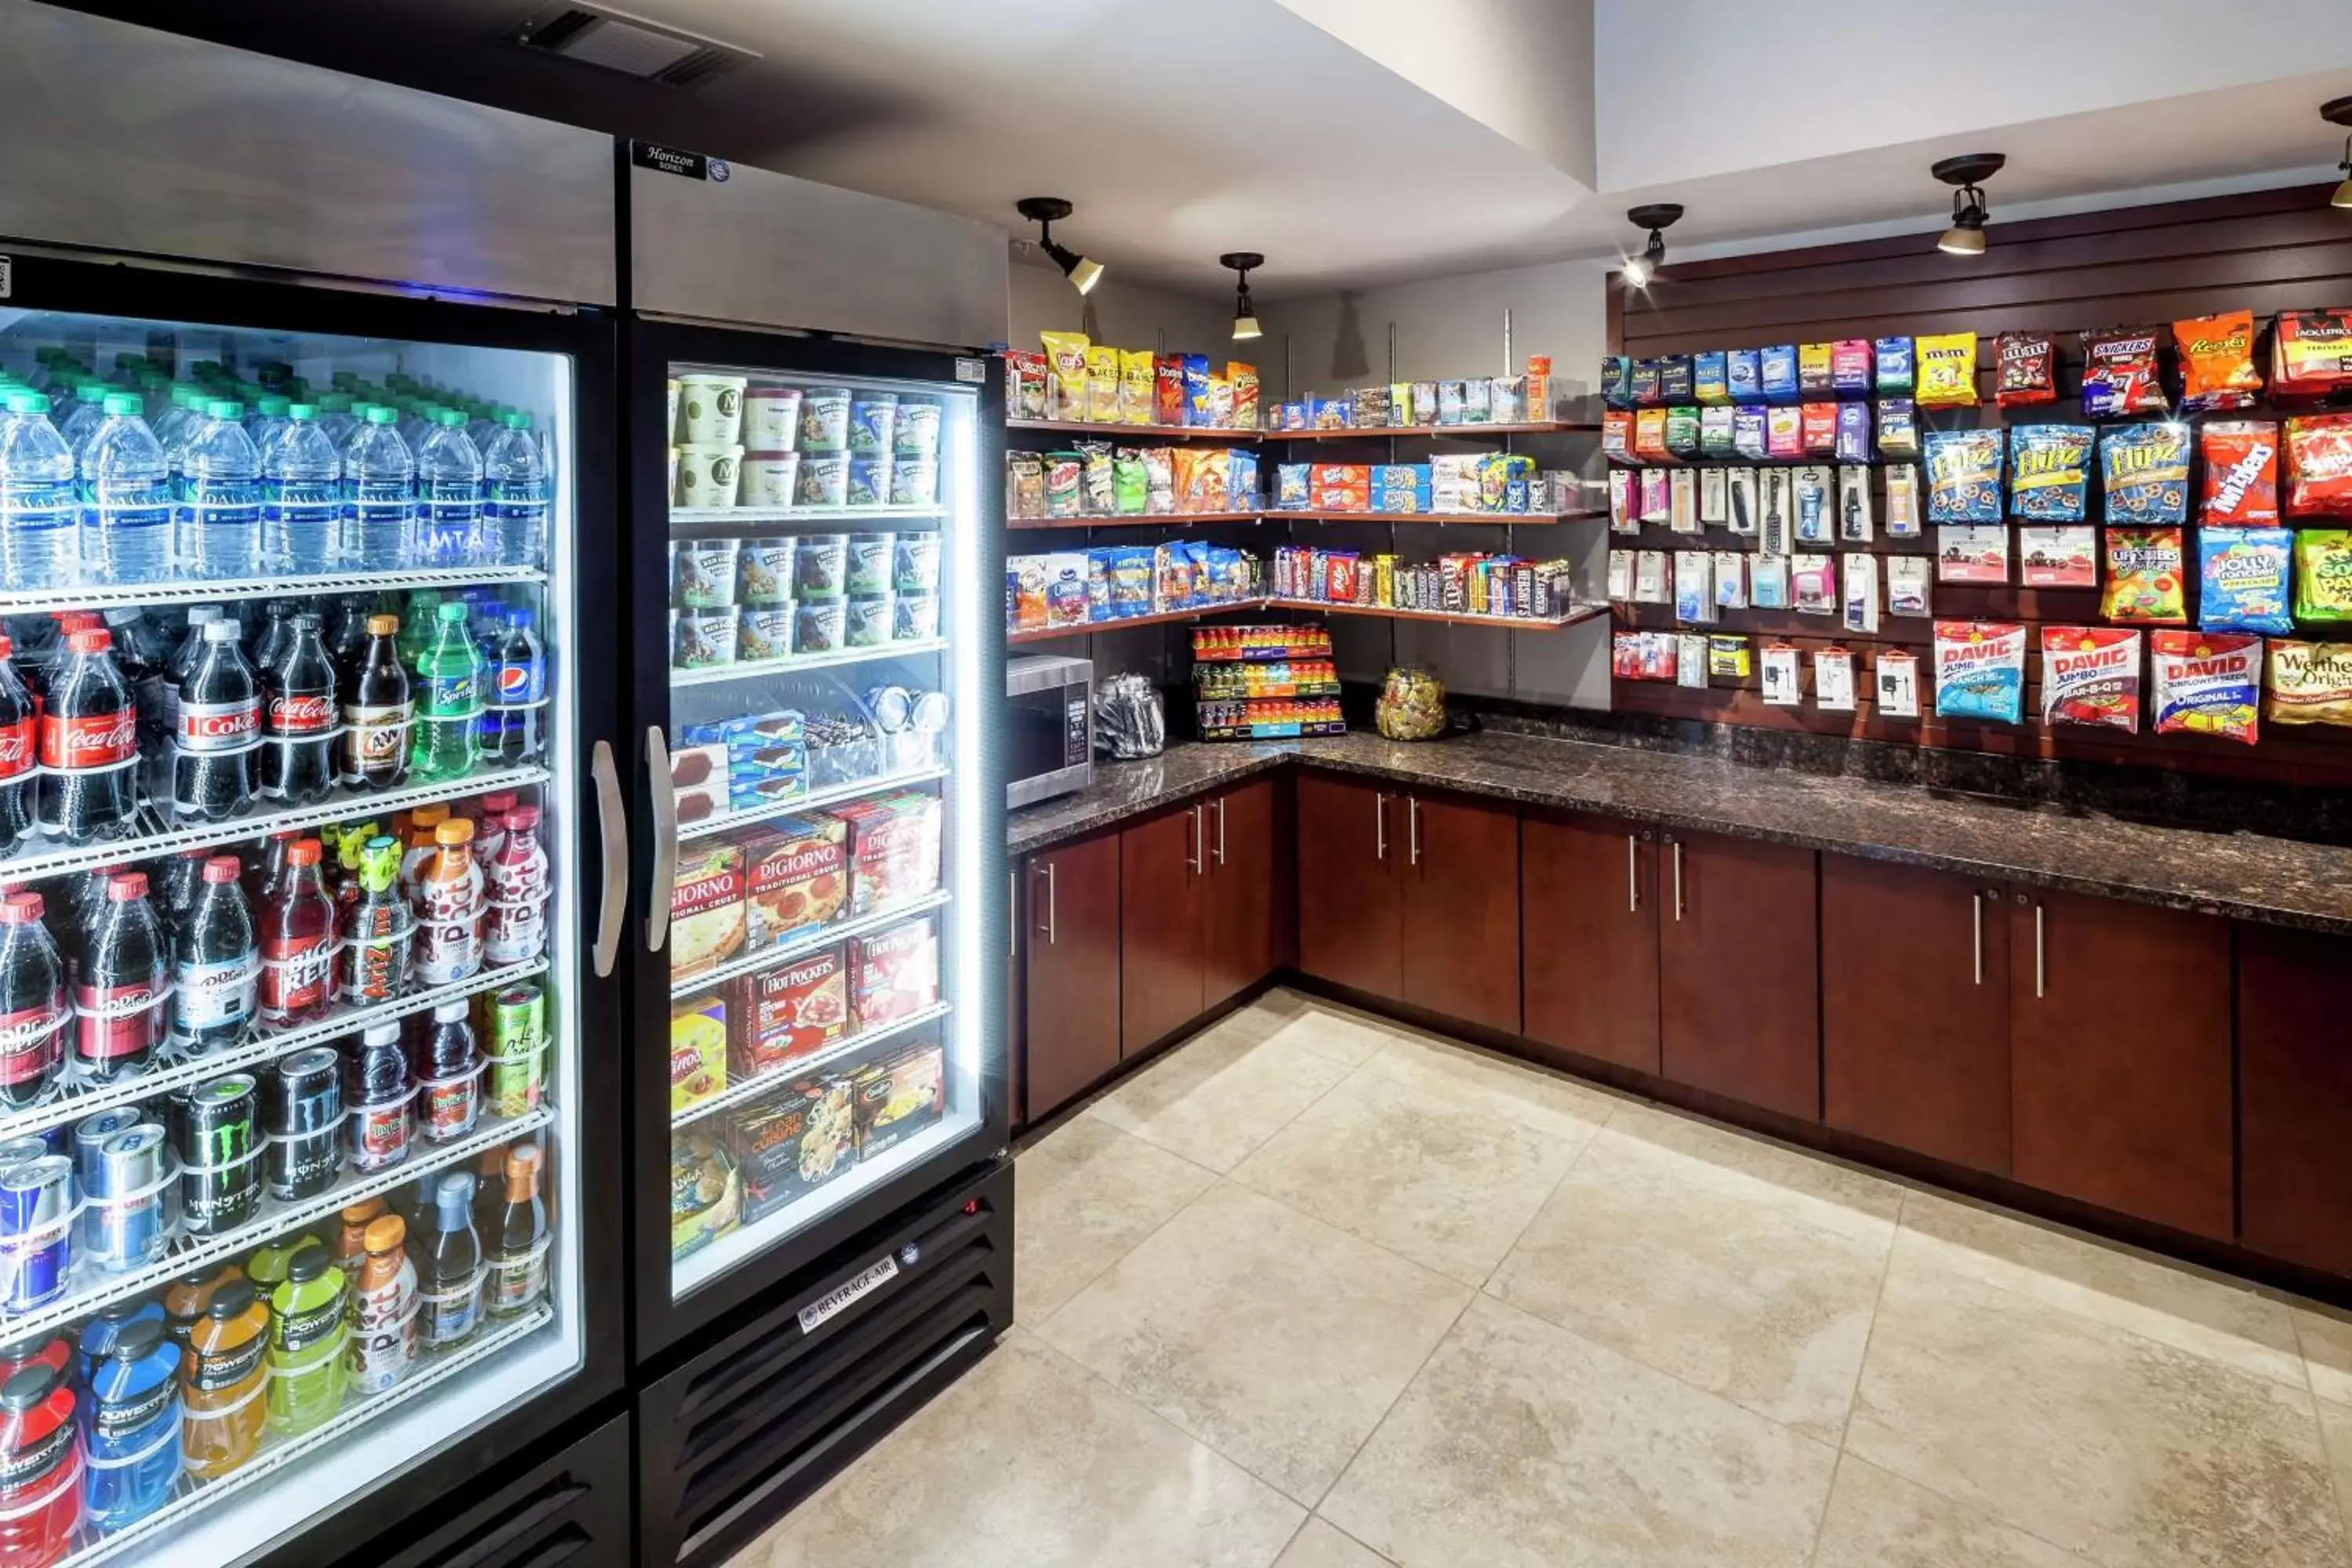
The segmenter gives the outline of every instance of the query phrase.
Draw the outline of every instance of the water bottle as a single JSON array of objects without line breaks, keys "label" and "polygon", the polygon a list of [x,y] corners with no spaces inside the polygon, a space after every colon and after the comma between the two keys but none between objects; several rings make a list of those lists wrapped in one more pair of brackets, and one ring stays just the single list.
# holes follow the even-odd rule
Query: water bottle
[{"label": "water bottle", "polygon": [[364,420],[343,454],[344,523],[346,534],[342,555],[347,563],[364,571],[394,572],[415,563],[414,517],[415,465],[409,449],[396,430],[397,412],[383,404],[365,405]]},{"label": "water bottle", "polygon": [[240,404],[222,398],[207,405],[205,423],[190,441],[184,452],[176,551],[179,566],[186,575],[211,580],[251,579],[260,574],[261,498],[259,456],[242,423]]},{"label": "water bottle", "polygon": [[318,422],[339,455],[346,449],[361,421],[352,413],[354,399],[351,394],[340,390],[320,395],[313,402],[318,410]]},{"label": "water bottle", "polygon": [[253,412],[244,423],[266,469],[272,446],[283,437],[289,421],[289,399],[282,395],[264,395],[257,399]]},{"label": "water bottle", "polygon": [[12,589],[51,588],[71,584],[76,576],[76,532],[80,515],[71,450],[49,420],[50,400],[42,394],[20,391],[7,396],[5,422],[0,424],[0,583]]},{"label": "water bottle", "polygon": [[534,568],[543,565],[550,496],[546,465],[527,413],[510,410],[501,415],[502,430],[485,457],[487,510],[496,558],[484,563]]},{"label": "water bottle", "polygon": [[467,419],[467,433],[484,458],[487,472],[488,454],[491,446],[503,432],[502,417],[506,410],[478,399],[467,399],[464,405]]},{"label": "water bottle", "polygon": [[86,379],[75,388],[73,405],[57,426],[77,461],[104,418],[103,401],[109,390],[103,383]]},{"label": "water bottle", "polygon": [[111,584],[138,584],[163,581],[171,575],[170,542],[173,512],[172,474],[164,450],[142,416],[142,403],[134,395],[116,394],[103,402],[105,419],[84,451],[81,468],[84,507],[80,551],[82,573],[94,582]]},{"label": "water bottle", "polygon": [[170,389],[168,408],[152,425],[152,431],[163,449],[175,482],[179,472],[179,456],[184,446],[187,433],[194,421],[194,410],[198,406],[203,395],[198,388],[188,383],[174,383]]},{"label": "water bottle", "polygon": [[341,462],[312,404],[289,405],[285,427],[263,453],[264,551],[271,569],[299,575],[325,574],[333,566],[335,536],[341,511]]},{"label": "water bottle", "polygon": [[484,468],[483,458],[465,432],[466,416],[457,408],[440,407],[434,412],[434,427],[417,452],[417,493],[425,564],[435,567],[461,567],[479,562],[483,552],[480,524]]}]

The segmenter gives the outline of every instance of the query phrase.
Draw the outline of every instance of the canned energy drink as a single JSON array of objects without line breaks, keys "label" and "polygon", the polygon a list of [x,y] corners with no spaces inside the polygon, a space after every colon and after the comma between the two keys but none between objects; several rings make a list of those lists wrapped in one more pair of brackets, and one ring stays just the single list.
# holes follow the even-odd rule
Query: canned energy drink
[{"label": "canned energy drink", "polygon": [[100,1268],[118,1272],[142,1267],[161,1255],[170,1230],[166,1136],[163,1127],[148,1121],[116,1133],[100,1144],[84,1173],[84,1252]]},{"label": "canned energy drink", "polygon": [[488,999],[484,1034],[489,1056],[488,1102],[491,1112],[502,1120],[520,1116],[539,1107],[544,1090],[545,998],[541,985],[525,982],[500,989]]},{"label": "canned energy drink", "polygon": [[180,1131],[178,1145],[183,1160],[183,1218],[187,1233],[195,1237],[215,1234],[249,1221],[257,1210],[261,1188],[258,1084],[251,1075],[234,1074],[199,1085],[174,1100]]},{"label": "canned energy drink", "polygon": [[5,1270],[5,1289],[0,1298],[12,1313],[31,1310],[64,1294],[74,1258],[70,1223],[74,1192],[73,1161],[62,1156],[44,1155],[0,1170],[0,1270]]},{"label": "canned energy drink", "polygon": [[264,1122],[269,1139],[267,1182],[271,1195],[282,1199],[308,1198],[328,1190],[339,1174],[341,1163],[342,1101],[339,1057],[332,1048],[320,1047],[296,1053],[277,1063],[268,1079]]}]

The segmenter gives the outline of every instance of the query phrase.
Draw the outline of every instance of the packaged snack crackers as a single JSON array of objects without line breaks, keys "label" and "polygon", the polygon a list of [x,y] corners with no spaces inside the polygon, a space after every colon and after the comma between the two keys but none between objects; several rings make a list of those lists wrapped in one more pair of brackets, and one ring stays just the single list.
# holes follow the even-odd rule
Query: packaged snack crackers
[{"label": "packaged snack crackers", "polygon": [[2279,520],[2278,468],[2280,447],[2280,426],[2268,421],[2212,421],[2200,426],[2199,433],[2203,466],[2200,519],[2207,523],[2269,523]]},{"label": "packaged snack crackers", "polygon": [[2106,578],[2101,614],[2110,622],[2168,625],[2186,625],[2183,531],[2177,528],[2110,528],[2105,531]]},{"label": "packaged snack crackers", "polygon": [[1925,461],[1929,486],[1927,520],[1946,523],[1992,523],[2001,521],[2002,434],[1996,429],[1927,432],[1924,437]]},{"label": "packaged snack crackers", "polygon": [[2011,429],[2011,511],[2020,519],[2038,521],[2079,522],[2086,517],[2089,463],[2095,433],[2088,425],[2018,426]]},{"label": "packaged snack crackers", "polygon": [[2116,727],[2136,734],[2139,724],[2141,632],[2105,627],[2044,626],[2042,630],[2042,720],[2044,723]]},{"label": "packaged snack crackers", "polygon": [[1916,404],[1921,407],[1973,405],[1978,403],[1976,371],[1977,339],[1973,332],[1920,335],[1914,340],[1916,356]]},{"label": "packaged snack crackers", "polygon": [[2179,631],[2150,632],[2154,731],[2205,734],[2252,744],[2257,740],[2257,710],[2263,651],[2263,638],[2249,635]]},{"label": "packaged snack crackers", "polygon": [[2294,533],[2286,529],[2209,527],[2200,530],[2200,581],[2199,624],[2204,629],[2289,635],[2294,629],[2288,597]]},{"label": "packaged snack crackers", "polygon": [[2182,411],[2205,412],[2242,408],[2252,405],[2263,389],[2263,379],[2253,355],[2256,329],[2252,310],[2238,310],[2217,315],[2174,321],[2171,328],[2182,374]]},{"label": "packaged snack crackers", "polygon": [[2264,702],[2265,715],[2274,722],[2295,724],[2311,723],[2352,724],[2352,644],[2276,640],[2269,644],[2269,689]]},{"label": "packaged snack crackers", "polygon": [[2187,521],[2190,428],[2181,423],[2152,423],[2116,426],[2103,433],[2099,442],[2106,520],[2109,523],[2178,523]]},{"label": "packaged snack crackers", "polygon": [[2300,530],[2294,535],[2294,617],[2310,621],[2352,621],[2352,530]]},{"label": "packaged snack crackers", "polygon": [[1937,621],[1934,631],[1936,709],[1940,718],[2018,723],[2021,721],[2027,632],[2022,625],[2004,623]]}]

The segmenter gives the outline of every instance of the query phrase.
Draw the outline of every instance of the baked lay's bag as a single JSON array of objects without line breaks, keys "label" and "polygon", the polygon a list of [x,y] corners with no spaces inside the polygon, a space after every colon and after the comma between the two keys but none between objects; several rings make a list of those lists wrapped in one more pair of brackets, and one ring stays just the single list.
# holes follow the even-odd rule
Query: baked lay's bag
[{"label": "baked lay's bag", "polygon": [[2352,644],[2311,642],[2280,639],[2269,643],[2269,689],[2264,703],[2265,715],[2274,722],[2295,724],[2311,723],[2352,724]]},{"label": "baked lay's bag", "polygon": [[2110,627],[2044,626],[2042,633],[2042,719],[2045,725],[2066,724],[2113,727],[2137,733],[2140,706],[2141,632]]},{"label": "baked lay's bag", "polygon": [[2254,357],[2255,324],[2252,310],[2240,310],[2173,321],[2172,331],[2182,374],[2182,412],[2206,412],[2250,407],[2263,391],[2263,378]]},{"label": "baked lay's bag", "polygon": [[2285,310],[2279,312],[2273,347],[2271,381],[2273,393],[2282,397],[2323,396],[2352,386],[2352,310],[2333,309],[2315,310]]},{"label": "baked lay's bag", "polygon": [[2203,734],[2252,745],[2256,741],[2264,640],[2256,635],[2180,631],[2150,632],[2153,724],[2155,732]]},{"label": "baked lay's bag", "polygon": [[1914,342],[1916,358],[1915,403],[1921,407],[1973,405],[1979,402],[1977,388],[1977,338],[1972,332],[1916,336]]}]

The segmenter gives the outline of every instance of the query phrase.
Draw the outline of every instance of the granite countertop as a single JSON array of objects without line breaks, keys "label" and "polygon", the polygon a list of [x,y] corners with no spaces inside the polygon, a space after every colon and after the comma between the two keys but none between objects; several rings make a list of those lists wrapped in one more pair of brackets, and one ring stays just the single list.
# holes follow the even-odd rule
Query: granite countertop
[{"label": "granite countertop", "polygon": [[1010,815],[1011,852],[1028,853],[1291,761],[1414,785],[1596,812],[1663,826],[1723,833],[2009,881],[2352,935],[2352,849],[2256,835],[2175,827],[1927,788],[1772,769],[1678,752],[1488,732],[1423,743],[1394,743],[1366,733],[1309,741],[1243,744],[1177,744],[1150,762],[1099,764],[1091,789]]}]

